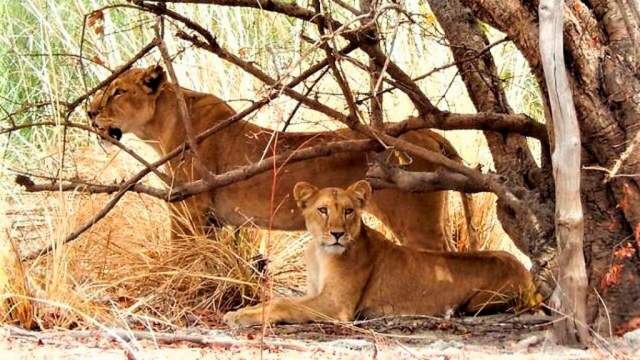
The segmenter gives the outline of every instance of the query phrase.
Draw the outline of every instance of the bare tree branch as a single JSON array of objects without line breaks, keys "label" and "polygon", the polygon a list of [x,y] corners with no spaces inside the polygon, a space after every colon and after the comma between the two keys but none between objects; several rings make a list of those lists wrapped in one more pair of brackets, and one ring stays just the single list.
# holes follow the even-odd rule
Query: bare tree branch
[{"label": "bare tree branch", "polygon": [[512,132],[535,138],[546,144],[548,141],[548,137],[545,125],[537,122],[524,114],[481,113],[471,114],[465,114],[444,112],[436,115],[428,115],[420,117],[412,117],[399,123],[386,123],[385,131],[390,135],[396,135],[411,130],[423,128],[430,128],[444,130],[462,130],[466,129],[485,130],[507,133]]},{"label": "bare tree branch", "polygon": [[473,181],[464,175],[456,173],[440,168],[432,172],[413,172],[405,170],[395,166],[391,166],[377,160],[374,164],[370,164],[367,174],[367,178],[374,188],[398,188],[408,192],[427,192],[451,190],[467,193],[489,192],[490,191],[487,187]]},{"label": "bare tree branch", "polygon": [[202,157],[195,141],[193,132],[194,132],[187,104],[173,67],[172,61],[170,57],[162,36],[160,29],[160,23],[158,22],[155,27],[157,43],[168,74],[173,84],[173,89],[176,95],[178,106],[178,111],[179,117],[184,126],[186,138],[190,148],[190,151],[194,154],[196,168],[202,178],[207,181],[211,180],[212,175],[203,163]]},{"label": "bare tree branch", "polygon": [[[167,184],[171,183],[171,178],[159,170],[158,167],[150,163],[131,149],[112,137],[104,134],[89,126],[72,122],[66,122],[64,125],[71,128],[76,128],[98,135],[102,140],[107,141],[120,149],[148,168],[164,182]],[[14,132],[23,129],[42,126],[59,126],[63,124],[51,121],[44,121],[42,122],[31,123],[12,126],[8,128],[0,128],[0,135]]]},{"label": "bare tree branch", "polygon": [[[296,114],[296,113],[302,104],[302,102],[298,101],[296,105],[288,117],[285,121],[283,126],[281,132],[286,132]],[[329,70],[327,67],[317,78],[316,78],[308,88],[303,96],[308,97],[311,92],[312,92],[314,88]]]},{"label": "bare tree branch", "polygon": [[105,79],[91,89],[87,92],[71,102],[67,105],[67,109],[69,113],[73,111],[76,107],[93,95],[98,91],[109,84],[119,76],[131,67],[136,62],[142,58],[148,53],[155,47],[157,46],[157,39],[154,39],[137,53],[128,61],[117,69]]},{"label": "bare tree branch", "polygon": [[[269,86],[273,86],[278,82],[251,63],[247,62],[220,46],[214,37],[212,42],[206,43],[193,36],[181,31],[177,33],[177,37],[190,42],[199,48],[207,50],[215,54],[221,58],[239,67],[248,73],[254,76]],[[309,108],[324,114],[339,121],[344,122],[347,116],[336,110],[304,95],[288,87],[284,87],[283,92],[287,95],[305,105]],[[356,49],[356,45],[349,45],[341,51],[345,54]]]},{"label": "bare tree branch", "polygon": [[[319,45],[324,50],[329,62],[329,66],[344,96],[348,106],[349,112],[348,118],[343,121],[347,126],[352,127],[355,123],[359,121],[359,112],[349,85],[346,79],[343,75],[339,67],[333,50],[328,43],[324,42]],[[325,26],[331,30],[331,25],[327,18],[325,17],[326,24],[317,23],[319,33],[321,37],[326,37]],[[314,0],[314,6],[317,13],[321,13],[321,0]]]},{"label": "bare tree branch", "polygon": [[[143,193],[171,202],[183,200],[189,196],[221,186],[227,185],[235,181],[243,180],[270,168],[265,164],[274,159],[270,158],[257,163],[235,170],[231,176],[227,173],[214,176],[208,188],[201,180],[195,188],[194,183],[182,184],[170,191],[150,188],[138,184],[130,188],[129,191]],[[362,142],[369,142],[369,146],[361,145],[352,145],[360,143],[354,142],[333,143],[311,148],[296,151],[291,155],[284,153],[276,159],[278,163],[290,156],[289,162],[297,161],[342,151],[357,151],[375,149],[375,143],[367,139]],[[53,185],[40,184],[36,186],[32,185],[27,187],[27,191],[53,191],[61,189],[65,191],[78,190],[78,186],[86,190],[79,190],[91,193],[113,193],[119,191],[122,185],[107,185],[95,184],[88,186],[84,183],[59,184]],[[417,119],[412,123],[413,118],[405,122],[392,124],[387,127],[387,133],[393,136],[397,136],[409,130],[422,128],[424,124],[423,120]],[[147,163],[144,159],[139,158],[141,162],[151,169],[159,166],[183,151],[182,146],[163,158],[152,164]],[[43,122],[34,124],[21,125],[11,129],[0,130],[0,134],[10,131],[33,126],[57,126],[56,122]],[[221,129],[222,125],[197,136],[195,141],[199,142]],[[460,123],[473,122],[483,119],[481,114],[470,114],[468,119],[463,117],[460,119]],[[68,126],[77,128],[96,133],[94,129],[82,124],[69,123]],[[488,117],[483,121],[487,124],[496,124],[495,119]],[[106,137],[106,139],[118,145],[116,141]],[[249,174],[245,178],[242,174]],[[137,157],[135,153],[131,155]]]},{"label": "bare tree branch", "polygon": [[[149,195],[170,202],[176,202],[184,200],[188,197],[244,180],[261,173],[271,170],[275,166],[280,167],[287,164],[319,157],[324,157],[343,152],[372,150],[380,147],[376,141],[364,139],[365,140],[348,140],[329,143],[306,148],[287,151],[245,166],[220,174],[213,175],[209,181],[199,180],[179,185],[173,188],[165,190],[137,184],[128,187],[127,191]],[[89,183],[71,180],[60,183],[57,179],[49,183],[36,184],[28,176],[18,175],[15,182],[24,187],[27,192],[56,191],[71,191],[95,194],[100,193],[118,193],[127,184],[114,184],[110,185]]]},{"label": "bare tree branch", "polygon": [[333,2],[355,15],[360,15],[362,14],[361,11],[360,11],[352,6],[341,0],[333,0]]},{"label": "bare tree branch", "polygon": [[[361,49],[377,64],[382,67],[387,63],[387,73],[400,84],[399,89],[407,94],[418,110],[420,114],[426,114],[439,112],[419,87],[398,65],[391,61],[375,45],[375,38],[371,36],[369,27],[365,27],[353,32],[341,32],[340,35],[351,42],[358,42]],[[279,1],[265,0],[163,0],[162,3],[186,3],[213,4],[234,7],[243,7],[264,10],[278,13],[303,20],[324,27],[328,25],[333,29],[345,28],[343,24],[328,17],[324,14],[301,7],[294,3],[287,3]],[[153,12],[160,11],[159,7],[140,0],[134,0],[134,4]]]},{"label": "bare tree branch", "polygon": [[[453,62],[448,64],[437,67],[423,74],[412,79],[414,82],[428,78],[434,74],[449,68],[452,67],[461,65],[464,63],[475,60],[483,56],[488,52],[494,47],[498,45],[509,41],[509,38],[504,38],[493,43],[488,45],[483,49],[477,52],[473,55],[467,57],[462,60]],[[392,91],[398,88],[399,85],[394,85],[397,83],[392,83],[392,86],[382,90],[377,91],[374,96],[377,96]],[[356,103],[360,104],[365,101],[370,99],[373,95],[370,95],[357,100]],[[387,78],[384,82],[390,82]]]}]

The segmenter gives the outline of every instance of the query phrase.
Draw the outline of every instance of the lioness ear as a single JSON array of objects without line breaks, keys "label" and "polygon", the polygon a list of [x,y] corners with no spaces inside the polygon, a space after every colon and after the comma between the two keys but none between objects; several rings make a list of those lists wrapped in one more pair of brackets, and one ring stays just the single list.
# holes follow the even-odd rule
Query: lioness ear
[{"label": "lioness ear", "polygon": [[318,188],[311,184],[303,181],[304,182],[299,182],[294,186],[293,193],[294,198],[296,201],[299,208],[304,209],[308,200],[318,191]]},{"label": "lioness ear", "polygon": [[361,180],[348,187],[347,191],[354,195],[358,199],[360,203],[359,205],[361,208],[365,206],[368,201],[370,197],[372,192],[372,188],[368,182],[364,180]]},{"label": "lioness ear", "polygon": [[154,65],[147,68],[144,73],[142,79],[142,84],[147,89],[147,93],[151,94],[155,93],[163,82],[166,81],[166,77],[164,69],[159,65]]}]

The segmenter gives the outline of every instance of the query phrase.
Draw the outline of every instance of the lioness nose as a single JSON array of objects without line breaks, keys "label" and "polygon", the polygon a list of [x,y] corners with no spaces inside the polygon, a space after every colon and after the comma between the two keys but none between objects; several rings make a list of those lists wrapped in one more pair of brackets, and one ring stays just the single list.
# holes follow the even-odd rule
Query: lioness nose
[{"label": "lioness nose", "polygon": [[98,114],[98,112],[96,111],[91,110],[87,111],[87,114],[90,119],[94,119]]},{"label": "lioness nose", "polygon": [[346,232],[338,232],[330,231],[330,233],[334,238],[337,242],[345,233]]}]

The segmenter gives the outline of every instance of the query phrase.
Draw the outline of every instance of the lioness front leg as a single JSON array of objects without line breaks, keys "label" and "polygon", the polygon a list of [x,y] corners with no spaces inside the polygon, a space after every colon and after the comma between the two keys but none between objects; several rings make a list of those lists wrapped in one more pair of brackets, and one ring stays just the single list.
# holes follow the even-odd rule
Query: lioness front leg
[{"label": "lioness front leg", "polygon": [[295,299],[282,298],[273,300],[265,305],[261,304],[254,306],[245,308],[225,314],[223,321],[230,326],[236,327],[262,324],[264,312],[264,321],[268,323],[304,323],[308,322],[333,319],[343,321],[350,320],[353,316],[353,311],[339,306],[335,301],[322,296],[316,296],[307,298]]}]

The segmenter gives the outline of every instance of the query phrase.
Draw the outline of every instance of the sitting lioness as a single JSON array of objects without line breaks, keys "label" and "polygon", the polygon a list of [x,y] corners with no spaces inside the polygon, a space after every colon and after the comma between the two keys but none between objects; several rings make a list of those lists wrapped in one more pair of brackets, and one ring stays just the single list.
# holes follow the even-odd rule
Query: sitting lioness
[{"label": "sitting lioness", "polygon": [[[366,152],[344,152],[333,155],[287,164],[279,171],[273,201],[271,197],[273,178],[272,172],[266,172],[237,183],[189,198],[184,206],[174,206],[173,233],[190,233],[193,229],[181,220],[188,219],[196,229],[205,229],[209,226],[225,224],[236,225],[253,224],[278,230],[304,230],[304,224],[294,202],[288,193],[296,182],[311,178],[320,186],[346,186],[358,179],[364,178],[367,170]],[[146,69],[134,68],[126,71],[92,99],[88,112],[92,125],[107,135],[120,139],[123,133],[131,133],[148,142],[161,156],[184,144],[186,139],[184,125],[179,116],[175,85],[167,81],[164,70],[159,66],[152,66]],[[315,133],[298,133],[280,132],[275,136],[274,131],[257,126],[247,121],[238,121],[203,141],[198,148],[204,164],[213,174],[220,174],[252,163],[272,155],[273,143],[278,152],[294,150],[333,141],[365,138],[360,134],[348,129]],[[424,193],[410,193],[392,189],[376,191],[366,208],[408,245],[423,249],[444,250],[446,245],[443,233],[444,192]],[[195,135],[236,114],[226,102],[213,95],[184,89],[189,115]],[[174,185],[197,180],[200,176],[193,162],[193,157],[186,153],[170,162],[169,167],[174,179]],[[404,133],[401,138],[434,151],[450,150],[444,140],[432,131],[424,129]],[[408,168],[413,171],[433,171],[434,165],[416,158]],[[277,209],[271,222],[272,209]]]},{"label": "sitting lioness", "polygon": [[308,294],[301,298],[281,298],[262,304],[225,314],[224,321],[231,326],[247,326],[261,323],[263,319],[271,323],[298,323],[331,319],[343,321],[353,320],[356,316],[368,318],[391,315],[444,315],[450,312],[473,313],[484,311],[500,311],[514,305],[532,306],[538,300],[530,274],[515,258],[506,252],[494,251],[460,253],[423,251],[393,244],[381,234],[363,224],[361,214],[371,196],[371,186],[365,181],[358,181],[347,189],[327,188],[321,190],[304,181],[295,185],[294,196],[304,216],[306,226],[312,237],[305,254],[308,271]]}]

